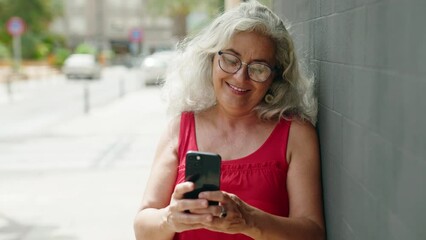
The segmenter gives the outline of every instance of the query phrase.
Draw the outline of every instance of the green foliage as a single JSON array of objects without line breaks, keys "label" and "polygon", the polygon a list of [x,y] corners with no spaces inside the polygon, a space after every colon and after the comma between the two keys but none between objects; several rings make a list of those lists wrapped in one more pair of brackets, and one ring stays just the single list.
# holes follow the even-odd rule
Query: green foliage
[{"label": "green foliage", "polygon": [[93,46],[87,43],[82,43],[78,45],[74,51],[75,53],[92,54],[96,54],[96,48]]},{"label": "green foliage", "polygon": [[172,18],[174,23],[174,35],[179,38],[183,38],[187,35],[186,20],[187,16],[192,12],[203,12],[207,14],[210,19],[214,16],[219,12],[223,11],[224,5],[224,0],[205,0],[201,1],[197,0],[172,0],[174,1],[166,0],[147,0],[147,4],[148,14],[152,16],[167,16]]},{"label": "green foliage", "polygon": [[71,51],[69,49],[65,48],[63,48],[59,47],[54,50],[53,55],[52,64],[57,67],[59,68],[60,67],[64,64],[65,59],[71,54]]},{"label": "green foliage", "polygon": [[10,58],[10,53],[8,49],[4,44],[0,42],[0,60],[4,60]]},{"label": "green foliage", "polygon": [[61,8],[62,0],[0,0],[0,27],[0,42],[3,42],[7,48],[11,51],[12,43],[12,37],[7,32],[6,28],[4,27],[7,21],[13,16],[17,16],[23,19],[26,25],[25,33],[21,36],[22,50],[22,57],[25,59],[45,59],[51,51],[57,46],[64,46],[65,42],[62,37],[55,36],[48,33],[48,28],[50,23],[54,17],[62,14],[62,12],[57,10]]},{"label": "green foliage", "polygon": [[1,12],[0,21],[5,22],[12,16],[18,16],[26,22],[27,26],[27,30],[39,33],[46,30],[49,24],[53,19],[56,14],[52,4],[52,0],[30,0],[32,1],[24,0],[2,0],[3,4],[2,5],[3,8]]},{"label": "green foliage", "polygon": [[256,0],[259,2],[265,5],[266,7],[267,5],[270,9],[272,7],[273,1],[274,0]]},{"label": "green foliage", "polygon": [[38,60],[45,59],[48,55],[50,51],[49,45],[45,43],[41,42],[38,42],[35,47],[34,54],[34,58]]},{"label": "green foliage", "polygon": [[207,13],[210,15],[215,15],[218,11],[222,11],[224,7],[224,0],[206,0],[202,1],[196,0],[172,0],[174,1],[166,0],[147,0],[147,4],[148,14],[155,16],[159,15],[164,16],[169,16],[171,17],[185,15],[183,16],[187,16],[190,12],[195,11],[202,11]]}]

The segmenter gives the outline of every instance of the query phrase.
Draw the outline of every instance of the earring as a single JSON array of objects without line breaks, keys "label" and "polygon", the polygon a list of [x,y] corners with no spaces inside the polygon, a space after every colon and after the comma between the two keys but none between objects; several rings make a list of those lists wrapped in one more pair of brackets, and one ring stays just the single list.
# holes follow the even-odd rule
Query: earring
[{"label": "earring", "polygon": [[275,97],[271,94],[269,93],[265,95],[264,99],[266,103],[271,104],[273,102],[274,98]]}]

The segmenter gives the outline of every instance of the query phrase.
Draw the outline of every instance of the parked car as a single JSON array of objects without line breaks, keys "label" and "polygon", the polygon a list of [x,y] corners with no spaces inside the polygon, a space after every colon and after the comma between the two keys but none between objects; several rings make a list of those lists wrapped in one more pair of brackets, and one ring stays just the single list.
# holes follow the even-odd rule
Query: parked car
[{"label": "parked car", "polygon": [[98,79],[100,78],[101,68],[97,61],[95,56],[91,54],[71,54],[65,61],[63,66],[62,71],[68,79],[75,78],[79,78]]},{"label": "parked car", "polygon": [[159,52],[156,52],[151,55],[146,56],[143,60],[141,64],[142,77],[144,81],[145,85],[158,85],[162,79],[164,79],[167,69],[170,63],[176,55],[176,51],[163,51]]}]

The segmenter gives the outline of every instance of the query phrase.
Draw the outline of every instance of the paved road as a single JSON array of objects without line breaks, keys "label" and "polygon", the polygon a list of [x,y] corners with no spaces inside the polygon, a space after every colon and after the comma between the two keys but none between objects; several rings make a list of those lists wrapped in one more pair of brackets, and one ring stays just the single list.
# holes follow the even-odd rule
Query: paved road
[{"label": "paved road", "polygon": [[153,157],[155,146],[161,132],[167,121],[164,105],[160,99],[160,90],[152,86],[126,95],[126,96],[96,108],[88,115],[81,114],[73,118],[45,126],[42,130],[34,132],[30,135],[0,140],[0,240],[122,240],[133,239],[132,221],[140,200],[146,182]]},{"label": "paved road", "polygon": [[87,110],[106,104],[118,98],[127,92],[131,92],[141,88],[142,83],[136,70],[129,70],[123,67],[110,67],[103,70],[102,79],[89,81],[85,80],[66,80],[63,75],[53,75],[44,79],[31,80],[14,82],[11,88],[13,94],[8,94],[7,87],[4,83],[0,85],[0,141],[6,138],[29,135],[44,128],[57,123],[74,116],[79,115]]}]

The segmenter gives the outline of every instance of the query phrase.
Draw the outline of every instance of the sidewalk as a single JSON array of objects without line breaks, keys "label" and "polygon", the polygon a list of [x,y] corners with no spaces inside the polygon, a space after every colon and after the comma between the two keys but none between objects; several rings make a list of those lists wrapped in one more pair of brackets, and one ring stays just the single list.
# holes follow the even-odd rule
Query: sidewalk
[{"label": "sidewalk", "polygon": [[108,105],[94,109],[90,114],[80,116],[47,129],[40,134],[24,141],[0,143],[0,240],[34,240],[39,239],[66,240],[121,240],[134,239],[133,234],[132,223],[147,180],[156,145],[167,120],[163,103],[161,102],[159,88],[147,88],[130,94]]}]

